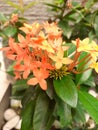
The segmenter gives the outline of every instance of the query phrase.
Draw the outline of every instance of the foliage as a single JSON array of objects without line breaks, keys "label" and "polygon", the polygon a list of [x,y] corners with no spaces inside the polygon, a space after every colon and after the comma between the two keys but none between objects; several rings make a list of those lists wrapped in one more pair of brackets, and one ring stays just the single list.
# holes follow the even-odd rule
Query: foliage
[{"label": "foliage", "polygon": [[[4,16],[3,14],[0,14],[0,20],[1,26],[0,35],[8,42],[6,47],[2,48],[1,50],[5,51],[6,57],[13,61],[13,63],[8,70],[8,73],[15,77],[16,81],[13,85],[12,97],[21,100],[22,104],[21,115],[22,121],[21,130],[49,130],[57,124],[61,130],[72,129],[80,129],[87,130],[86,122],[85,117],[85,113],[89,113],[92,119],[98,124],[98,100],[89,94],[89,89],[95,86],[94,78],[92,73],[94,69],[98,74],[98,46],[96,42],[92,39],[97,37],[97,14],[97,10],[92,11],[92,6],[96,1],[91,0],[88,2],[80,4],[73,2],[72,4],[65,0],[54,0],[54,5],[48,4],[56,14],[54,22],[51,21],[50,24],[48,21],[41,23],[35,22],[31,24],[27,23],[25,19],[19,15],[14,13],[9,18]],[[68,11],[69,12],[65,13],[65,6]],[[14,7],[18,9],[17,5]],[[13,6],[10,2],[8,3]],[[92,22],[90,21],[92,18]]]},{"label": "foliage", "polygon": [[15,10],[8,16],[7,16],[2,13],[0,13],[0,36],[3,37],[4,43],[5,43],[4,46],[7,44],[8,44],[8,39],[9,37],[13,37],[17,38],[17,35],[20,30],[19,29],[19,28],[24,25],[22,24],[28,20],[24,17],[24,13],[30,8],[37,3],[35,2],[31,2],[26,5],[25,4],[23,0],[19,0],[19,3],[18,4],[14,2],[13,2],[10,0],[4,0],[3,2],[7,4],[13,8]]},{"label": "foliage", "polygon": [[14,8],[15,10],[15,12],[17,12],[21,14],[23,17],[24,15],[24,13],[30,8],[37,3],[35,2],[34,1],[29,3],[25,5],[24,1],[22,0],[18,0],[18,3],[16,3],[11,0],[4,0],[4,4],[5,3]]},{"label": "foliage", "polygon": [[97,25],[98,17],[98,7],[96,6],[98,1],[96,0],[85,0],[79,1],[77,0],[77,2],[73,0],[71,3],[71,0],[53,0],[54,3],[53,4],[47,3],[45,4],[49,6],[53,15],[54,19],[51,20],[54,21],[56,20],[59,21],[59,25],[63,30],[63,34],[65,39],[69,41],[78,37],[82,39],[89,36],[98,39],[98,23]]}]

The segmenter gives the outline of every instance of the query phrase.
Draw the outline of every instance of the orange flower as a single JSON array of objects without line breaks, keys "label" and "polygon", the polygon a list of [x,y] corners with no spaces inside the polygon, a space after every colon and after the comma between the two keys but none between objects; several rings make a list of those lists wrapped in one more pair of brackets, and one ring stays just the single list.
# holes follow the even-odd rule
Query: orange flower
[{"label": "orange flower", "polygon": [[18,14],[12,14],[10,22],[14,24],[14,23],[18,22]]},{"label": "orange flower", "polygon": [[18,71],[14,71],[15,77],[15,79],[21,79],[22,78],[20,72]]},{"label": "orange flower", "polygon": [[43,26],[47,34],[52,34],[56,36],[61,36],[62,32],[60,28],[58,27],[56,22],[48,23],[49,22],[45,22],[44,21]]},{"label": "orange flower", "polygon": [[33,73],[35,77],[30,79],[29,79],[27,83],[30,85],[35,85],[39,83],[40,87],[44,90],[48,89],[47,88],[47,83],[45,79],[48,78],[49,74],[50,73],[46,70],[41,68],[40,69],[36,68],[38,69],[34,69],[33,72]]},{"label": "orange flower", "polygon": [[[70,58],[66,57],[64,57],[64,51],[68,50],[69,47],[65,46],[65,42],[62,41],[62,37],[61,36],[62,32],[55,22],[54,22],[50,24],[48,22],[41,24],[35,22],[31,25],[25,23],[23,27],[20,28],[25,34],[26,35],[18,34],[18,42],[14,41],[16,40],[12,38],[9,39],[9,47],[3,49],[7,52],[6,53],[7,57],[15,61],[14,70],[15,78],[19,78],[28,79],[28,84],[33,85],[39,84],[42,89],[45,90],[47,89],[47,84],[46,80],[49,76],[49,74],[50,70],[59,69],[61,68],[63,64],[67,65],[73,62]],[[31,75],[35,76],[33,77],[30,79],[29,79]]]},{"label": "orange flower", "polygon": [[39,30],[40,32],[41,26],[39,23],[35,22],[31,25],[24,23],[24,27],[21,27],[20,30],[21,30],[27,34],[32,33],[30,34],[34,35],[38,34]]}]

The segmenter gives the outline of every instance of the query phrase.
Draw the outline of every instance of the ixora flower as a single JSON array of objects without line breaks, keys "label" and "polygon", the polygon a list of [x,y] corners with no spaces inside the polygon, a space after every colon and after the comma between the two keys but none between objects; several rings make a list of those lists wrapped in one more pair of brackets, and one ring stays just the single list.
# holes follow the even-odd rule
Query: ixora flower
[{"label": "ixora flower", "polygon": [[[87,93],[81,91],[81,86],[90,86],[94,85],[94,81],[92,75],[92,69],[95,69],[96,72],[98,72],[98,61],[97,63],[98,55],[98,47],[97,43],[89,38],[86,38],[82,40],[78,38],[73,40],[69,43],[63,40],[62,34],[62,30],[57,26],[59,25],[55,22],[50,23],[46,22],[40,23],[34,22],[32,25],[25,23],[18,29],[20,30],[16,38],[10,37],[8,46],[1,49],[5,51],[6,57],[14,61],[13,70],[16,81],[24,80],[27,86],[33,86],[33,91],[30,91],[30,96],[27,92],[23,99],[27,97],[26,102],[26,106],[23,102],[23,119],[22,126],[21,130],[31,130],[32,128],[35,130],[50,130],[51,126],[52,126],[54,121],[57,120],[59,121],[62,128],[69,124],[72,120],[72,109],[76,111],[76,116],[74,115],[73,119],[76,120],[77,116],[80,114],[84,115],[84,111],[78,113],[80,109],[82,103],[87,111],[98,124],[98,113],[95,117],[94,110],[96,113],[96,109],[93,110],[92,104],[90,104],[88,99],[92,100],[96,105],[94,106],[98,106],[97,100]],[[33,121],[33,126],[31,125]],[[28,118],[29,120],[25,119]],[[88,108],[87,106],[88,103]]]},{"label": "ixora flower", "polygon": [[[39,83],[42,89],[45,90],[47,89],[47,84],[45,80],[50,77],[50,72],[56,69],[60,69],[63,65],[67,65],[73,62],[68,56],[64,57],[64,51],[68,51],[68,47],[63,43],[61,38],[62,32],[60,28],[58,27],[56,23],[52,23],[50,24],[47,22],[40,25],[39,23],[33,23],[32,25],[24,24],[24,27],[22,27],[19,29],[25,33],[25,35],[19,34],[18,36],[18,40],[16,43],[15,39],[11,38],[9,40],[9,47],[6,48],[6,56],[11,59],[16,61],[14,68],[15,73],[14,73],[16,78],[24,78],[24,79],[28,78],[30,74],[32,74],[32,78],[29,79],[27,83],[31,85],[35,85],[38,83]],[[59,40],[59,45],[58,43]],[[57,44],[56,42],[57,40]]]},{"label": "ixora flower", "polygon": [[[58,24],[54,22],[49,24],[48,22],[45,22],[41,24],[35,22],[31,25],[24,23],[24,26],[19,29],[23,32],[23,34],[19,33],[18,35],[18,39],[16,42],[14,38],[10,38],[9,41],[9,46],[5,48],[6,52],[6,56],[10,59],[15,61],[14,70],[14,72],[16,79],[19,78],[28,79],[28,80],[27,84],[36,86],[35,85],[39,83],[40,87],[44,90],[47,90],[47,84],[46,79],[50,77],[52,77],[52,70],[53,72],[53,73],[61,69],[65,67],[68,69],[63,70],[64,75],[70,73],[82,73],[82,72],[91,68],[95,66],[95,70],[97,70],[96,66],[94,65],[96,62],[98,54],[98,46],[94,41],[90,41],[89,38],[83,39],[85,40],[76,39],[76,41],[72,41],[72,42],[75,46],[76,47],[74,53],[73,51],[70,55],[66,52],[69,52],[70,48],[67,43],[63,42],[62,35],[62,30],[56,25]],[[82,71],[77,69],[77,67],[83,60],[86,63],[82,64],[81,68],[84,68],[85,65],[89,63],[89,65],[83,70]],[[82,52],[87,52],[86,56],[84,56],[80,61],[79,58],[80,56]],[[56,73],[56,77],[60,77],[59,74]]]}]

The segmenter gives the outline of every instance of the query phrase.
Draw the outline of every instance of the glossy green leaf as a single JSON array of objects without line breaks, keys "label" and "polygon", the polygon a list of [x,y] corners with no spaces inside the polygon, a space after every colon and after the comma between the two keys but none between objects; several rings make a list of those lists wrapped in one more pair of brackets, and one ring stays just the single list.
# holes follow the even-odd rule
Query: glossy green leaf
[{"label": "glossy green leaf", "polygon": [[46,126],[46,130],[50,130],[52,125],[53,125],[53,124],[55,120],[54,114],[55,108],[55,104],[56,104],[54,100],[50,100],[49,107],[48,108],[47,121]]},{"label": "glossy green leaf", "polygon": [[32,130],[33,114],[34,114],[35,102],[34,100],[30,100],[26,105],[24,109],[23,107],[22,116],[22,121],[21,130]]},{"label": "glossy green leaf", "polygon": [[53,80],[51,79],[47,79],[47,84],[48,88],[47,88],[46,92],[50,99],[53,99],[54,97],[53,82]]},{"label": "glossy green leaf", "polygon": [[93,76],[91,75],[85,83],[84,81],[84,85],[86,85],[91,87],[95,87],[96,86],[95,81]]},{"label": "glossy green leaf", "polygon": [[17,28],[12,26],[9,26],[3,29],[5,30],[3,30],[4,34],[5,34],[9,37],[14,36],[17,32]]},{"label": "glossy green leaf", "polygon": [[71,112],[71,107],[60,99],[61,98],[56,97],[57,109],[57,113],[60,119],[60,123],[62,127],[64,127],[70,123],[72,119]]},{"label": "glossy green leaf", "polygon": [[51,110],[49,110],[49,106],[50,100],[48,96],[43,92],[41,92],[38,97],[36,103],[34,114],[33,120],[33,124],[34,130],[49,130],[47,127],[47,123],[49,123],[48,120],[49,122],[49,118],[47,118],[53,114],[48,112]]},{"label": "glossy green leaf", "polygon": [[85,109],[96,122],[97,124],[98,122],[98,100],[88,93],[84,91],[79,91],[79,99]]},{"label": "glossy green leaf", "polygon": [[75,82],[73,82],[71,77],[67,75],[68,76],[63,77],[60,81],[60,79],[56,80],[54,80],[53,84],[54,82],[54,88],[56,93],[62,100],[68,104],[73,107],[76,107],[77,103],[78,96],[77,91],[77,89],[74,83]]},{"label": "glossy green leaf", "polygon": [[93,70],[88,70],[80,74],[77,74],[76,76],[76,80],[77,84],[82,84],[88,80],[91,75],[92,71]]}]

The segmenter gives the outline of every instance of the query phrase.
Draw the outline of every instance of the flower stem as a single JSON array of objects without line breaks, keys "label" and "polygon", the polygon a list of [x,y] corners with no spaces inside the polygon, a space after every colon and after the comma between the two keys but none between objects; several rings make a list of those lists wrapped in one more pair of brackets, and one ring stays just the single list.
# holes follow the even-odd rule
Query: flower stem
[{"label": "flower stem", "polygon": [[23,0],[19,0],[20,6],[21,15],[24,16],[24,4]]},{"label": "flower stem", "polygon": [[80,55],[80,52],[77,52],[77,50],[74,56],[74,61],[69,65],[68,69],[69,71],[73,70],[73,69],[76,65],[76,63]]}]

